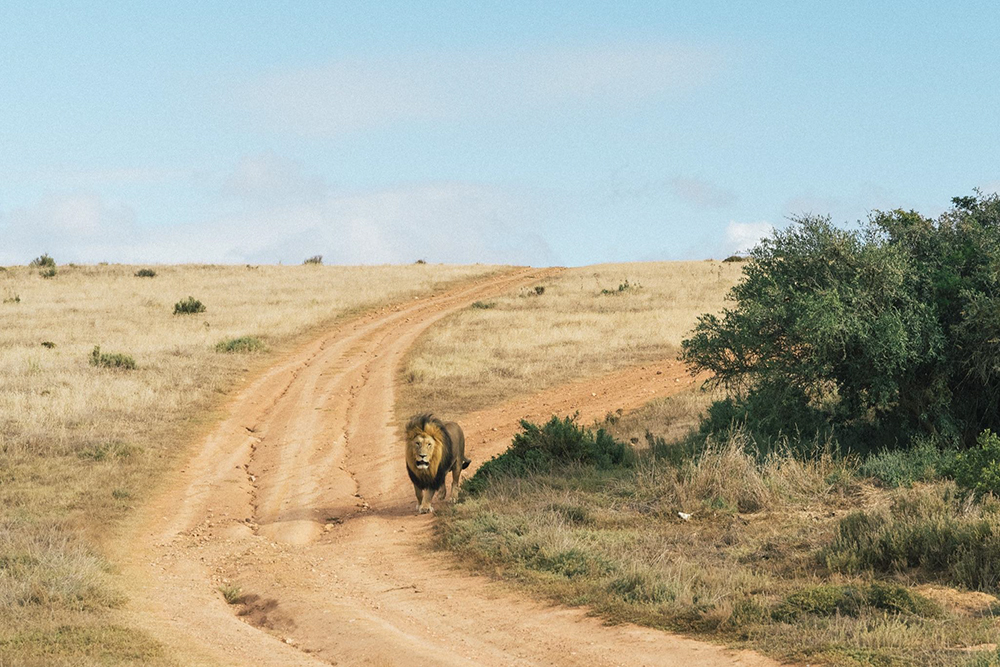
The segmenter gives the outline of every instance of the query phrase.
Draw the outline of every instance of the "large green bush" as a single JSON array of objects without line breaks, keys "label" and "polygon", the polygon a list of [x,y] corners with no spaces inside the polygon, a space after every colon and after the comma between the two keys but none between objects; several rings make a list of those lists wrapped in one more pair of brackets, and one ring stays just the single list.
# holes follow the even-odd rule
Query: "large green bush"
[{"label": "large green bush", "polygon": [[712,383],[728,388],[730,398],[710,411],[706,429],[720,431],[740,421],[757,437],[834,435],[842,444],[863,448],[902,445],[929,438],[938,443],[971,445],[983,429],[1000,430],[1000,228],[1000,197],[980,195],[953,199],[954,207],[935,220],[901,210],[875,213],[860,229],[841,229],[824,217],[802,216],[751,251],[742,282],[731,290],[732,305],[719,316],[703,314],[690,338],[683,342],[683,357],[695,371],[712,371]]},{"label": "large green bush", "polygon": [[958,454],[954,463],[953,473],[956,481],[959,485],[972,491],[978,495],[991,493],[1000,497],[1000,437],[990,431],[984,431],[977,440],[976,446]]},{"label": "large green bush", "polygon": [[485,489],[492,479],[504,477],[522,477],[528,474],[551,471],[556,465],[575,464],[590,465],[602,468],[631,465],[634,461],[634,450],[628,445],[617,441],[602,429],[595,431],[579,426],[575,421],[575,416],[562,419],[554,416],[545,425],[540,426],[521,419],[522,431],[515,436],[511,445],[506,451],[483,464],[463,486],[464,491],[474,494]]}]

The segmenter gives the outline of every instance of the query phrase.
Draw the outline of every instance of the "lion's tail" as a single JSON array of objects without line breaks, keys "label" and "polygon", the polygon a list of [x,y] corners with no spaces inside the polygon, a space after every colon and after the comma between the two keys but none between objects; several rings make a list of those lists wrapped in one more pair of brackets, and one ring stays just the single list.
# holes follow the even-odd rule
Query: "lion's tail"
[{"label": "lion's tail", "polygon": [[471,463],[471,459],[467,457],[463,458],[462,468],[463,470],[467,468],[468,468]]}]

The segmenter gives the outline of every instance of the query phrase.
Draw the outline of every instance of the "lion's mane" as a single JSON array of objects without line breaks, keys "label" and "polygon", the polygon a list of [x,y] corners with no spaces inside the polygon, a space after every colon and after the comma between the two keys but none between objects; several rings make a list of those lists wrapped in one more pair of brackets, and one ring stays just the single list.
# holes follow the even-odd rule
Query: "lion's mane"
[{"label": "lion's mane", "polygon": [[[439,489],[444,485],[445,479],[455,462],[454,445],[443,422],[429,413],[417,415],[410,419],[406,426],[406,465],[409,476],[414,485],[422,489]],[[435,443],[428,468],[424,470],[417,469],[412,443],[415,437],[421,434],[429,436]]]}]

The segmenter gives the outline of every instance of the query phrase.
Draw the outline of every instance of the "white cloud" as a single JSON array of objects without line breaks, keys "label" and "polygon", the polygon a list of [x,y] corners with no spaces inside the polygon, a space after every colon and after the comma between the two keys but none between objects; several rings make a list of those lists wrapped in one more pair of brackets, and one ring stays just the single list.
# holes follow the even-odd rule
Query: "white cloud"
[{"label": "white cloud", "polygon": [[258,123],[270,129],[278,128],[308,135],[333,135],[405,121],[439,120],[465,117],[488,118],[519,112],[551,111],[570,105],[628,107],[645,98],[662,93],[684,91],[707,81],[718,67],[719,54],[709,49],[678,45],[650,43],[534,50],[500,54],[466,53],[411,54],[392,59],[345,60],[314,68],[277,71],[232,90],[230,105],[248,112]]},{"label": "white cloud", "polygon": [[669,184],[674,195],[688,203],[701,208],[727,208],[733,206],[737,200],[737,194],[731,190],[697,178],[683,177],[678,177],[671,180]]},{"label": "white cloud", "polygon": [[47,198],[31,208],[16,209],[0,217],[0,263],[24,263],[45,251],[61,262],[148,262],[297,263],[314,254],[322,254],[328,263],[407,263],[421,258],[432,262],[553,264],[557,259],[541,236],[534,232],[535,204],[531,195],[506,189],[459,182],[415,183],[375,190],[340,192],[289,162],[272,155],[246,157],[220,183],[217,209],[198,222],[158,227],[138,226],[134,212],[124,204],[110,203],[92,194]]},{"label": "white cloud", "polygon": [[749,251],[762,239],[772,234],[775,228],[769,223],[764,221],[747,223],[732,221],[725,228],[725,236],[723,249],[725,254],[742,253]]},{"label": "white cloud", "polygon": [[94,194],[76,194],[64,196],[47,196],[32,207],[14,209],[5,215],[0,215],[0,235],[5,241],[0,248],[0,261],[10,264],[27,262],[44,252],[56,257],[58,261],[102,261],[107,253],[115,252],[137,239],[136,213],[124,203],[110,202]]},{"label": "white cloud", "polygon": [[224,179],[222,189],[225,194],[255,202],[265,201],[314,200],[324,195],[328,187],[321,177],[306,174],[299,164],[272,153],[262,153],[243,157],[239,160],[233,172]]}]

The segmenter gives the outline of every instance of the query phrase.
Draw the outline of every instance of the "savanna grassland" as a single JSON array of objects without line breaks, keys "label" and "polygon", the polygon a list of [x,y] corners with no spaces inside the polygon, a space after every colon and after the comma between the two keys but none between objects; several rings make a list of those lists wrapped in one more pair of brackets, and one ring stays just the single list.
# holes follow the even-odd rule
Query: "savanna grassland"
[{"label": "savanna grassland", "polygon": [[727,290],[740,278],[739,262],[693,261],[653,263],[609,264],[568,269],[543,282],[489,302],[477,302],[471,308],[436,325],[417,342],[404,367],[397,407],[399,415],[407,415],[431,405],[440,414],[459,415],[520,395],[526,395],[573,380],[605,373],[631,365],[677,356],[682,338],[694,325],[698,314],[721,310]]},{"label": "savanna grassland", "polygon": [[[485,464],[466,484],[465,499],[439,515],[439,541],[479,570],[541,597],[590,609],[607,620],[677,630],[797,662],[845,665],[1000,665],[1000,503],[997,499],[1000,438],[982,429],[997,411],[988,401],[959,401],[952,412],[945,401],[983,382],[982,396],[996,392],[996,345],[977,321],[994,317],[995,260],[996,200],[969,200],[936,222],[898,211],[874,233],[839,231],[824,219],[806,218],[753,252],[747,264],[648,265],[575,269],[545,283],[542,295],[529,291],[471,309],[430,331],[418,345],[404,377],[413,398],[449,407],[455,415],[551,384],[676,353],[683,338],[685,360],[700,369],[725,373],[714,391],[681,394],[590,426],[557,419],[543,425],[526,424],[507,452]],[[946,351],[962,335],[975,342]]]},{"label": "savanna grassland", "polygon": [[170,663],[154,641],[116,621],[115,611],[129,595],[106,556],[117,523],[148,496],[157,478],[215,418],[226,397],[239,383],[321,326],[371,307],[410,298],[498,270],[494,267],[425,265],[364,267],[288,266],[53,266],[44,261],[41,266],[0,268],[0,665]]}]

